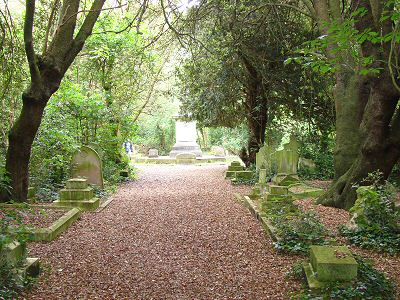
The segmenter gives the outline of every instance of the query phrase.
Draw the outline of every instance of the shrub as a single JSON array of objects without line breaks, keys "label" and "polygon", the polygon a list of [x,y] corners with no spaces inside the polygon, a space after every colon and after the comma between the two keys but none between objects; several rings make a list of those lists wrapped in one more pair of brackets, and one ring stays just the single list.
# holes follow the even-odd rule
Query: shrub
[{"label": "shrub", "polygon": [[[29,208],[26,204],[20,204],[17,209],[4,209],[0,211],[0,251],[4,249],[5,246],[13,241],[17,241],[22,244],[24,244],[33,239],[32,230],[23,224],[23,212],[29,210]],[[22,284],[18,281],[13,273],[13,268],[16,267],[11,265],[0,257],[0,299],[17,299],[17,290],[22,288],[31,281],[28,280]]]},{"label": "shrub", "polygon": [[358,197],[351,211],[354,215],[353,219],[356,225],[350,228],[345,226],[340,227],[340,233],[348,238],[349,242],[364,248],[374,249],[384,251],[392,254],[400,252],[400,214],[394,203],[395,199],[395,194],[393,186],[389,183],[379,184],[379,174],[371,174],[367,181],[373,185],[366,187],[361,187],[357,189]]},{"label": "shrub", "polygon": [[328,244],[325,240],[327,233],[324,226],[321,223],[316,215],[310,212],[305,213],[300,211],[297,215],[294,216],[286,215],[279,217],[272,218],[272,221],[277,231],[277,235],[279,236],[280,240],[274,243],[275,248],[279,250],[298,253],[308,253],[310,245],[319,245]]}]

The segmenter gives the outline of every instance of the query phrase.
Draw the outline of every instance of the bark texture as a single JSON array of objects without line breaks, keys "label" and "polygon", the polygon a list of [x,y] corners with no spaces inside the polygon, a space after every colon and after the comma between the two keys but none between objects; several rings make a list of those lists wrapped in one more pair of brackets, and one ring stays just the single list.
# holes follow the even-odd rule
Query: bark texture
[{"label": "bark texture", "polygon": [[256,162],[256,154],[265,141],[265,131],[267,123],[268,113],[268,105],[265,93],[265,90],[261,74],[258,71],[248,59],[243,55],[239,55],[242,61],[247,74],[247,79],[245,87],[246,93],[246,101],[247,119],[249,131],[249,137],[247,149],[248,155],[241,157],[247,166]]},{"label": "bark texture", "polygon": [[[319,199],[319,203],[336,207],[348,209],[352,207],[356,198],[355,185],[367,177],[369,173],[376,171],[382,172],[384,180],[388,177],[400,156],[400,121],[398,104],[400,95],[399,91],[394,85],[388,64],[391,53],[390,43],[372,43],[368,41],[361,44],[360,57],[372,57],[374,61],[372,67],[381,69],[380,73],[361,76],[356,73],[346,73],[345,68],[339,68],[336,74],[336,83],[334,96],[336,111],[336,147],[334,155],[335,163],[335,179],[329,191]],[[366,13],[356,18],[354,27],[360,32],[369,29],[384,36],[392,30],[391,21],[381,21],[383,1],[354,1],[353,7],[366,9]],[[327,32],[321,24],[330,24],[340,21],[341,16],[328,13],[334,11],[331,7],[336,1],[317,1],[314,6],[319,21],[321,30]],[[330,45],[327,50],[328,56],[352,64],[349,54],[342,51],[335,51],[335,45]]]}]

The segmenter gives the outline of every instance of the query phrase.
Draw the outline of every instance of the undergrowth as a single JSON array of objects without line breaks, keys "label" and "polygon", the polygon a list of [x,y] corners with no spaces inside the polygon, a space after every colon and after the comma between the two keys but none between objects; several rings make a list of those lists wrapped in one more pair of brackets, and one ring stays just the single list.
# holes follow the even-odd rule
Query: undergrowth
[{"label": "undergrowth", "polygon": [[393,254],[400,253],[400,213],[398,208],[396,208],[394,203],[396,195],[395,189],[390,183],[380,184],[380,174],[370,174],[366,181],[371,185],[367,187],[360,187],[358,190],[358,198],[350,212],[353,212],[353,226],[340,226],[340,233],[347,238],[349,242],[358,246],[365,248],[383,251]]}]

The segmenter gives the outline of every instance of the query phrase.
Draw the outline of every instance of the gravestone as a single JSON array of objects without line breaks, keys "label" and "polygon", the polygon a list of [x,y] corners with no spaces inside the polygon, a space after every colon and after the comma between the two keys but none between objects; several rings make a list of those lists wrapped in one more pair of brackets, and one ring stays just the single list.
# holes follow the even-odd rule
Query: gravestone
[{"label": "gravestone", "polygon": [[169,155],[170,157],[174,158],[180,153],[193,153],[197,157],[202,157],[202,152],[199,145],[196,143],[197,137],[196,122],[192,121],[187,121],[180,117],[176,117],[176,142],[173,147]]},{"label": "gravestone", "polygon": [[224,157],[225,155],[225,149],[223,147],[217,146],[212,146],[211,149],[211,154],[219,157]]},{"label": "gravestone", "polygon": [[267,170],[263,168],[259,170],[259,184],[264,185],[267,183]]},{"label": "gravestone", "polygon": [[257,170],[261,169],[265,169],[268,171],[266,172],[271,172],[271,155],[273,152],[273,148],[267,145],[263,145],[256,154],[256,168]]},{"label": "gravestone", "polygon": [[298,149],[299,145],[294,136],[292,135],[290,138],[290,142],[284,145],[284,149],[275,152],[271,155],[273,162],[275,168],[277,173],[278,174],[297,175],[297,169],[299,158]]},{"label": "gravestone", "polygon": [[104,155],[104,151],[98,143],[92,142],[90,142],[86,145],[96,151],[100,158],[101,159],[103,159]]},{"label": "gravestone", "polygon": [[158,150],[156,149],[150,149],[148,152],[148,157],[151,158],[155,158],[159,156],[158,154]]},{"label": "gravestone", "polygon": [[95,185],[103,189],[103,182],[102,163],[100,158],[97,152],[92,148],[88,146],[82,146],[78,152],[72,157],[71,177],[76,178],[83,177],[87,179],[88,183]]},{"label": "gravestone", "polygon": [[311,159],[308,159],[300,157],[299,160],[299,168],[302,169],[308,169],[313,171],[316,170],[316,166],[315,162]]}]

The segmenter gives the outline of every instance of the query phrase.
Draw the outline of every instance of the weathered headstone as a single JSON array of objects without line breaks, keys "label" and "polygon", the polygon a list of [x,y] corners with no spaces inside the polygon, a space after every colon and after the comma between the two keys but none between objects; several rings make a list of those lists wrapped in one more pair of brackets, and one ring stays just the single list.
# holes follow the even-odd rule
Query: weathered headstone
[{"label": "weathered headstone", "polygon": [[88,146],[96,151],[100,158],[101,159],[103,159],[104,155],[104,151],[98,143],[93,142],[89,142],[87,146]]},{"label": "weathered headstone", "polygon": [[180,153],[176,155],[175,159],[177,164],[192,164],[196,163],[196,156],[194,153],[188,152],[190,153]]},{"label": "weathered headstone", "polygon": [[263,168],[259,170],[259,184],[264,185],[266,184],[267,178],[267,170]]},{"label": "weathered headstone", "polygon": [[100,158],[97,152],[92,148],[88,146],[82,146],[80,150],[73,156],[72,161],[72,172],[71,176],[74,178],[83,177],[87,179],[88,183],[95,185],[103,189],[103,180],[102,163]]},{"label": "weathered headstone", "polygon": [[202,157],[202,152],[199,146],[196,141],[197,139],[197,135],[196,122],[192,121],[188,121],[180,117],[176,117],[176,142],[172,150],[169,155],[170,157],[175,158],[177,154],[182,153],[194,153],[196,157]]},{"label": "weathered headstone", "polygon": [[300,169],[307,169],[314,170],[316,169],[316,165],[314,161],[312,159],[308,159],[300,157],[299,159],[299,163],[298,164]]},{"label": "weathered headstone", "polygon": [[148,157],[151,158],[155,158],[159,156],[158,154],[158,150],[156,149],[150,149],[148,152]]},{"label": "weathered headstone", "polygon": [[257,170],[262,169],[262,168],[267,170],[269,173],[271,170],[271,155],[273,152],[273,148],[267,145],[264,145],[264,146],[260,148],[258,152],[256,154],[256,168]]},{"label": "weathered headstone", "polygon": [[298,151],[299,145],[294,136],[290,136],[290,142],[284,145],[284,149],[274,152],[271,156],[273,160],[273,163],[277,173],[278,174],[297,175],[297,169],[299,157]]},{"label": "weathered headstone", "polygon": [[223,147],[217,146],[212,146],[211,149],[211,154],[219,157],[224,157],[225,155],[225,149]]}]

